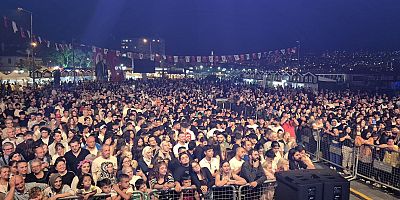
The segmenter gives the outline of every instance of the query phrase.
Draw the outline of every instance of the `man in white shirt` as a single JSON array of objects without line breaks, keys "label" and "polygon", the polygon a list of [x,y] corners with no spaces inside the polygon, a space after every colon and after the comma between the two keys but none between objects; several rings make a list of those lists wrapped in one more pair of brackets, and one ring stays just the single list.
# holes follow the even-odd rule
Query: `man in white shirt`
[{"label": "man in white shirt", "polygon": [[229,162],[231,168],[235,174],[237,174],[239,173],[244,162],[243,158],[246,153],[245,149],[241,147],[238,147],[236,150],[235,158],[234,156]]},{"label": "man in white shirt", "polygon": [[107,162],[111,162],[113,165],[114,170],[116,171],[118,167],[117,163],[117,159],[116,157],[111,155],[110,146],[105,144],[102,147],[101,156],[94,159],[92,165],[92,170],[93,178],[96,182],[100,176],[100,174],[102,173],[101,164]]},{"label": "man in white shirt", "polygon": [[201,168],[205,167],[208,168],[212,175],[215,177],[220,168],[220,159],[216,157],[212,157],[214,156],[214,151],[210,145],[206,145],[204,148],[205,157],[199,162]]},{"label": "man in white shirt", "polygon": [[173,152],[176,158],[180,157],[178,156],[179,152],[178,151],[180,147],[186,147],[184,148],[188,149],[188,143],[186,143],[186,134],[182,132],[181,131],[178,135],[178,142],[173,148]]}]

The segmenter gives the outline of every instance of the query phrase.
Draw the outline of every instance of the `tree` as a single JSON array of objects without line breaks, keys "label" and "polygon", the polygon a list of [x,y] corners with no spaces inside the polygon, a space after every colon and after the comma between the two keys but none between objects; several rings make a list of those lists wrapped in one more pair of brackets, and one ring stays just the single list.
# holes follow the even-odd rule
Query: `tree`
[{"label": "tree", "polygon": [[92,63],[92,53],[90,52],[84,52],[84,51],[80,49],[76,49],[73,51],[70,49],[66,49],[61,51],[56,51],[49,54],[48,60],[49,60],[56,65],[57,65],[64,68],[73,68],[74,66],[78,68],[90,68]]}]

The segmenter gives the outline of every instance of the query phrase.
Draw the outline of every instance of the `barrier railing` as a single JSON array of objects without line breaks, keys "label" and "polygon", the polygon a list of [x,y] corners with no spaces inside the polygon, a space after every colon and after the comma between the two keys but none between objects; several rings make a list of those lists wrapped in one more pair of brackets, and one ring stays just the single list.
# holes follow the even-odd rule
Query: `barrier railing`
[{"label": "barrier railing", "polygon": [[236,200],[237,198],[237,190],[235,186],[231,185],[224,185],[226,186],[216,187],[217,186],[212,187],[208,195],[204,196],[204,199],[211,200]]},{"label": "barrier railing", "polygon": [[196,188],[181,188],[183,189],[179,192],[178,193],[175,189],[163,190],[154,190],[151,192],[149,194],[150,199],[155,200],[190,200],[199,199],[199,196],[197,192]]},{"label": "barrier railing", "polygon": [[362,178],[398,191],[400,191],[400,154],[399,150],[390,149],[385,146],[365,145],[366,144],[357,147],[352,139],[350,144],[348,141],[346,145],[336,137],[331,137],[327,134],[322,132],[317,134],[313,133],[305,134],[301,136],[302,142],[306,149],[306,152],[313,158],[315,162],[321,162],[326,164],[347,175],[345,178],[349,179]]},{"label": "barrier railing", "polygon": [[400,191],[400,151],[386,148],[382,148],[381,146],[369,145],[362,145],[357,149],[356,172],[356,176],[363,178],[395,190]]},{"label": "barrier railing", "polygon": [[334,168],[340,172],[342,172],[348,176],[345,178],[354,178],[355,174],[355,162],[356,158],[355,154],[356,152],[356,148],[353,141],[350,143],[346,142],[346,145],[343,145],[342,141],[340,141],[338,137],[330,137],[327,133],[311,131],[308,135],[301,135],[302,142],[305,147],[306,151],[315,162],[323,162],[329,166],[329,167]]},{"label": "barrier railing", "polygon": [[252,187],[248,184],[239,187],[238,191],[238,195],[240,200],[251,200],[255,199],[260,200],[273,200],[274,198],[274,194],[276,185],[276,181],[274,180],[269,180],[260,185],[256,186],[257,187]]},{"label": "barrier railing", "polygon": [[[110,197],[111,197],[111,194],[99,193],[101,194],[97,194],[91,197],[90,200],[105,200]],[[82,200],[84,199],[83,196],[68,196],[70,197],[59,198],[59,200]]]},{"label": "barrier railing", "polygon": [[149,196],[149,195],[139,191],[134,191],[132,194],[131,200],[145,200],[150,199]]}]

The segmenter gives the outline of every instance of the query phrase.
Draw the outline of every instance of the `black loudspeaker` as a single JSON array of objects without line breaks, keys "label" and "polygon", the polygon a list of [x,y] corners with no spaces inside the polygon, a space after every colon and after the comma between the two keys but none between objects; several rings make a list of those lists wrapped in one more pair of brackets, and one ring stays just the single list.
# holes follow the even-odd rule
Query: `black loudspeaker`
[{"label": "black loudspeaker", "polygon": [[280,172],[276,174],[277,184],[276,193],[276,200],[349,200],[350,190],[350,182],[341,176],[335,171],[332,170],[316,169],[314,170],[296,170],[284,172]]}]

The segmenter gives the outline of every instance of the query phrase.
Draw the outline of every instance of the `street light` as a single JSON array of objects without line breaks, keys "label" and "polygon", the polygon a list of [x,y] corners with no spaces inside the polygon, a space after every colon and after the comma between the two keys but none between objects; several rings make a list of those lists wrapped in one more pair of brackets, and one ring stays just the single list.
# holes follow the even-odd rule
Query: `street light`
[{"label": "street light", "polygon": [[33,85],[35,88],[35,73],[34,66],[35,68],[34,57],[34,49],[37,45],[33,40],[33,12],[24,9],[20,7],[16,9],[19,10],[17,11],[28,13],[30,16],[30,37],[31,55],[32,62],[31,66],[31,70],[33,70],[32,74],[33,76]]}]

